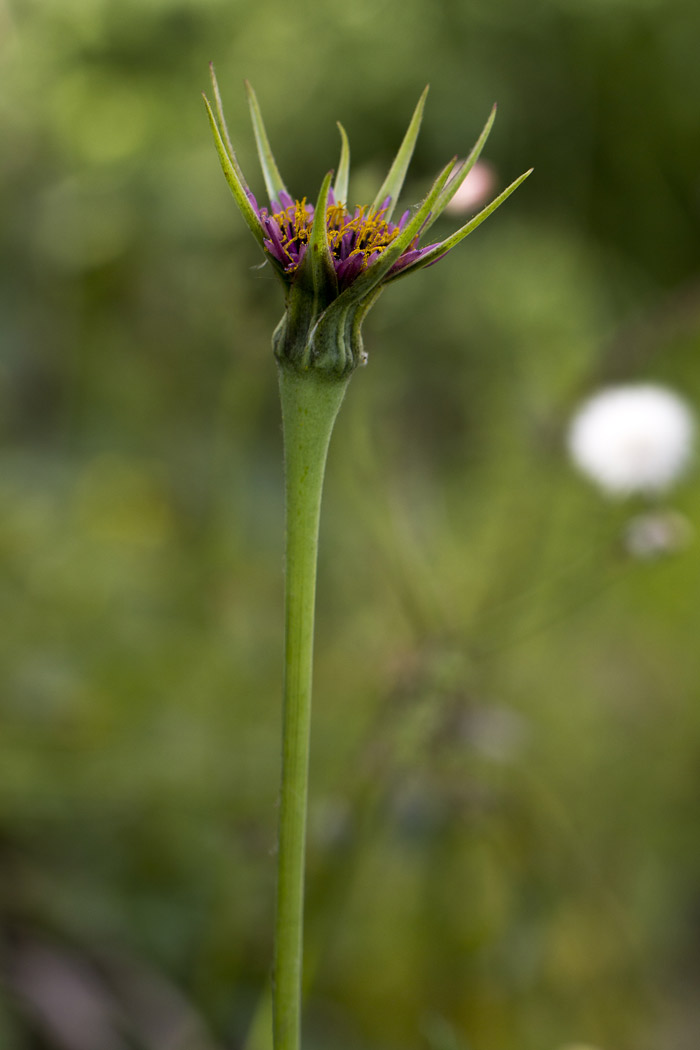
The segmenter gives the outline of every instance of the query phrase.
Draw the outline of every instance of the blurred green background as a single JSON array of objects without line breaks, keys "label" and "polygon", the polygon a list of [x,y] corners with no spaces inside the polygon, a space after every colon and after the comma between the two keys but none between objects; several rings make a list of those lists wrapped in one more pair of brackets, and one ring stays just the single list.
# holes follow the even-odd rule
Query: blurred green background
[{"label": "blurred green background", "polygon": [[[264,1050],[265,985],[270,967],[280,715],[282,560],[281,434],[270,336],[283,304],[222,179],[200,96],[213,58],[242,167],[262,197],[241,79],[256,85],[279,164],[293,193],[312,196],[338,155],[337,118],[347,127],[353,150],[352,201],[373,198],[425,82],[433,85],[404,200],[418,201],[438,168],[474,141],[495,99],[500,113],[486,153],[502,187],[531,164],[537,171],[500,212],[441,264],[390,288],[364,326],[370,365],[355,376],[332,445],[322,535],[308,878],[307,1050],[697,1050],[700,970],[700,544],[650,561],[630,558],[619,538],[633,507],[608,504],[570,469],[563,446],[566,421],[579,398],[606,382],[647,378],[669,384],[700,406],[700,72],[700,9],[694,0],[352,0],[0,0],[0,575],[2,687],[0,741],[0,1048],[8,1050]],[[700,521],[697,472],[669,500],[692,522]]]}]

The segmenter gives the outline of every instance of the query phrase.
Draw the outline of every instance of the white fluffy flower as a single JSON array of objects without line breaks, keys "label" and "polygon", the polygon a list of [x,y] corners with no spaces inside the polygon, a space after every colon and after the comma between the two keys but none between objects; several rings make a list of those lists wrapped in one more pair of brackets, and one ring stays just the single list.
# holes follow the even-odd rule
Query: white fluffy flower
[{"label": "white fluffy flower", "polygon": [[621,496],[636,492],[651,494],[662,492],[671,486],[688,465],[692,451],[695,427],[693,414],[684,401],[672,391],[654,384],[639,384],[608,388],[588,400],[573,418],[568,435],[569,451],[576,466],[609,494]]}]

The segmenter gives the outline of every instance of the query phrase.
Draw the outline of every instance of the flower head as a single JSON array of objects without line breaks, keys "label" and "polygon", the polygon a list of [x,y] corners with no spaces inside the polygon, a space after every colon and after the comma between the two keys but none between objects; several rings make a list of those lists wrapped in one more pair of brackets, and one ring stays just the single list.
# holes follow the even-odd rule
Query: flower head
[{"label": "flower head", "polygon": [[341,153],[337,171],[326,174],[315,202],[292,197],[285,186],[273,156],[254,91],[246,84],[259,158],[270,204],[260,206],[248,185],[236,157],[225,122],[217,82],[212,68],[214,107],[204,97],[222,168],[244,219],[285,288],[286,312],[272,339],[277,359],[303,373],[311,369],[347,376],[364,358],[361,335],[362,320],[387,283],[438,261],[491,214],[530,173],[524,173],[482,211],[445,240],[421,245],[420,240],[455,196],[478,159],[495,119],[495,106],[479,138],[465,162],[454,158],[440,173],[422,204],[415,211],[407,210],[396,223],[392,218],[420,127],[427,89],[422,94],[390,171],[371,204],[353,208],[347,207],[350,153],[347,135],[340,124]]},{"label": "flower head", "polygon": [[686,403],[674,392],[656,384],[635,384],[609,388],[599,393],[586,402],[573,418],[568,435],[569,451],[576,466],[610,495],[624,496],[632,493],[655,494],[665,491],[676,481],[689,464],[693,445],[695,426],[693,415]]}]

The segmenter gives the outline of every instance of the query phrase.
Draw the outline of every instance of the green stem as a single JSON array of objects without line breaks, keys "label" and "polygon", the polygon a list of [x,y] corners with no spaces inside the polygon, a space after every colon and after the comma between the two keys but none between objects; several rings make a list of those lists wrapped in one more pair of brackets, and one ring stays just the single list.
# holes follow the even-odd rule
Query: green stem
[{"label": "green stem", "polygon": [[280,391],[282,406],[285,458],[286,525],[284,710],[278,856],[278,874],[273,1001],[273,1050],[300,1050],[304,871],[316,571],[320,508],[327,451],[333,426],[347,386],[347,378],[329,378],[317,372],[299,373],[280,365]]}]

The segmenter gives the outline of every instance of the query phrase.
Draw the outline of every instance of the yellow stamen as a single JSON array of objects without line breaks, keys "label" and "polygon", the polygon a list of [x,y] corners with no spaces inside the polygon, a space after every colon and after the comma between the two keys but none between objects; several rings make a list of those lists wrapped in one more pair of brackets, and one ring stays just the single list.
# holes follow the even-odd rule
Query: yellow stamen
[{"label": "yellow stamen", "polygon": [[[343,203],[336,203],[328,206],[326,214],[326,225],[330,251],[338,258],[343,238],[349,233],[354,234],[354,245],[348,256],[362,255],[364,258],[374,252],[380,252],[386,249],[400,232],[397,226],[391,230],[382,212],[366,214],[366,209],[362,207],[357,209],[357,214],[350,215]],[[295,201],[293,214],[291,219],[286,210],[275,214],[271,217],[277,222],[281,235],[281,246],[292,264],[293,258],[288,248],[293,244],[298,248],[308,242],[313,220],[308,214],[306,197],[299,201]]]}]

